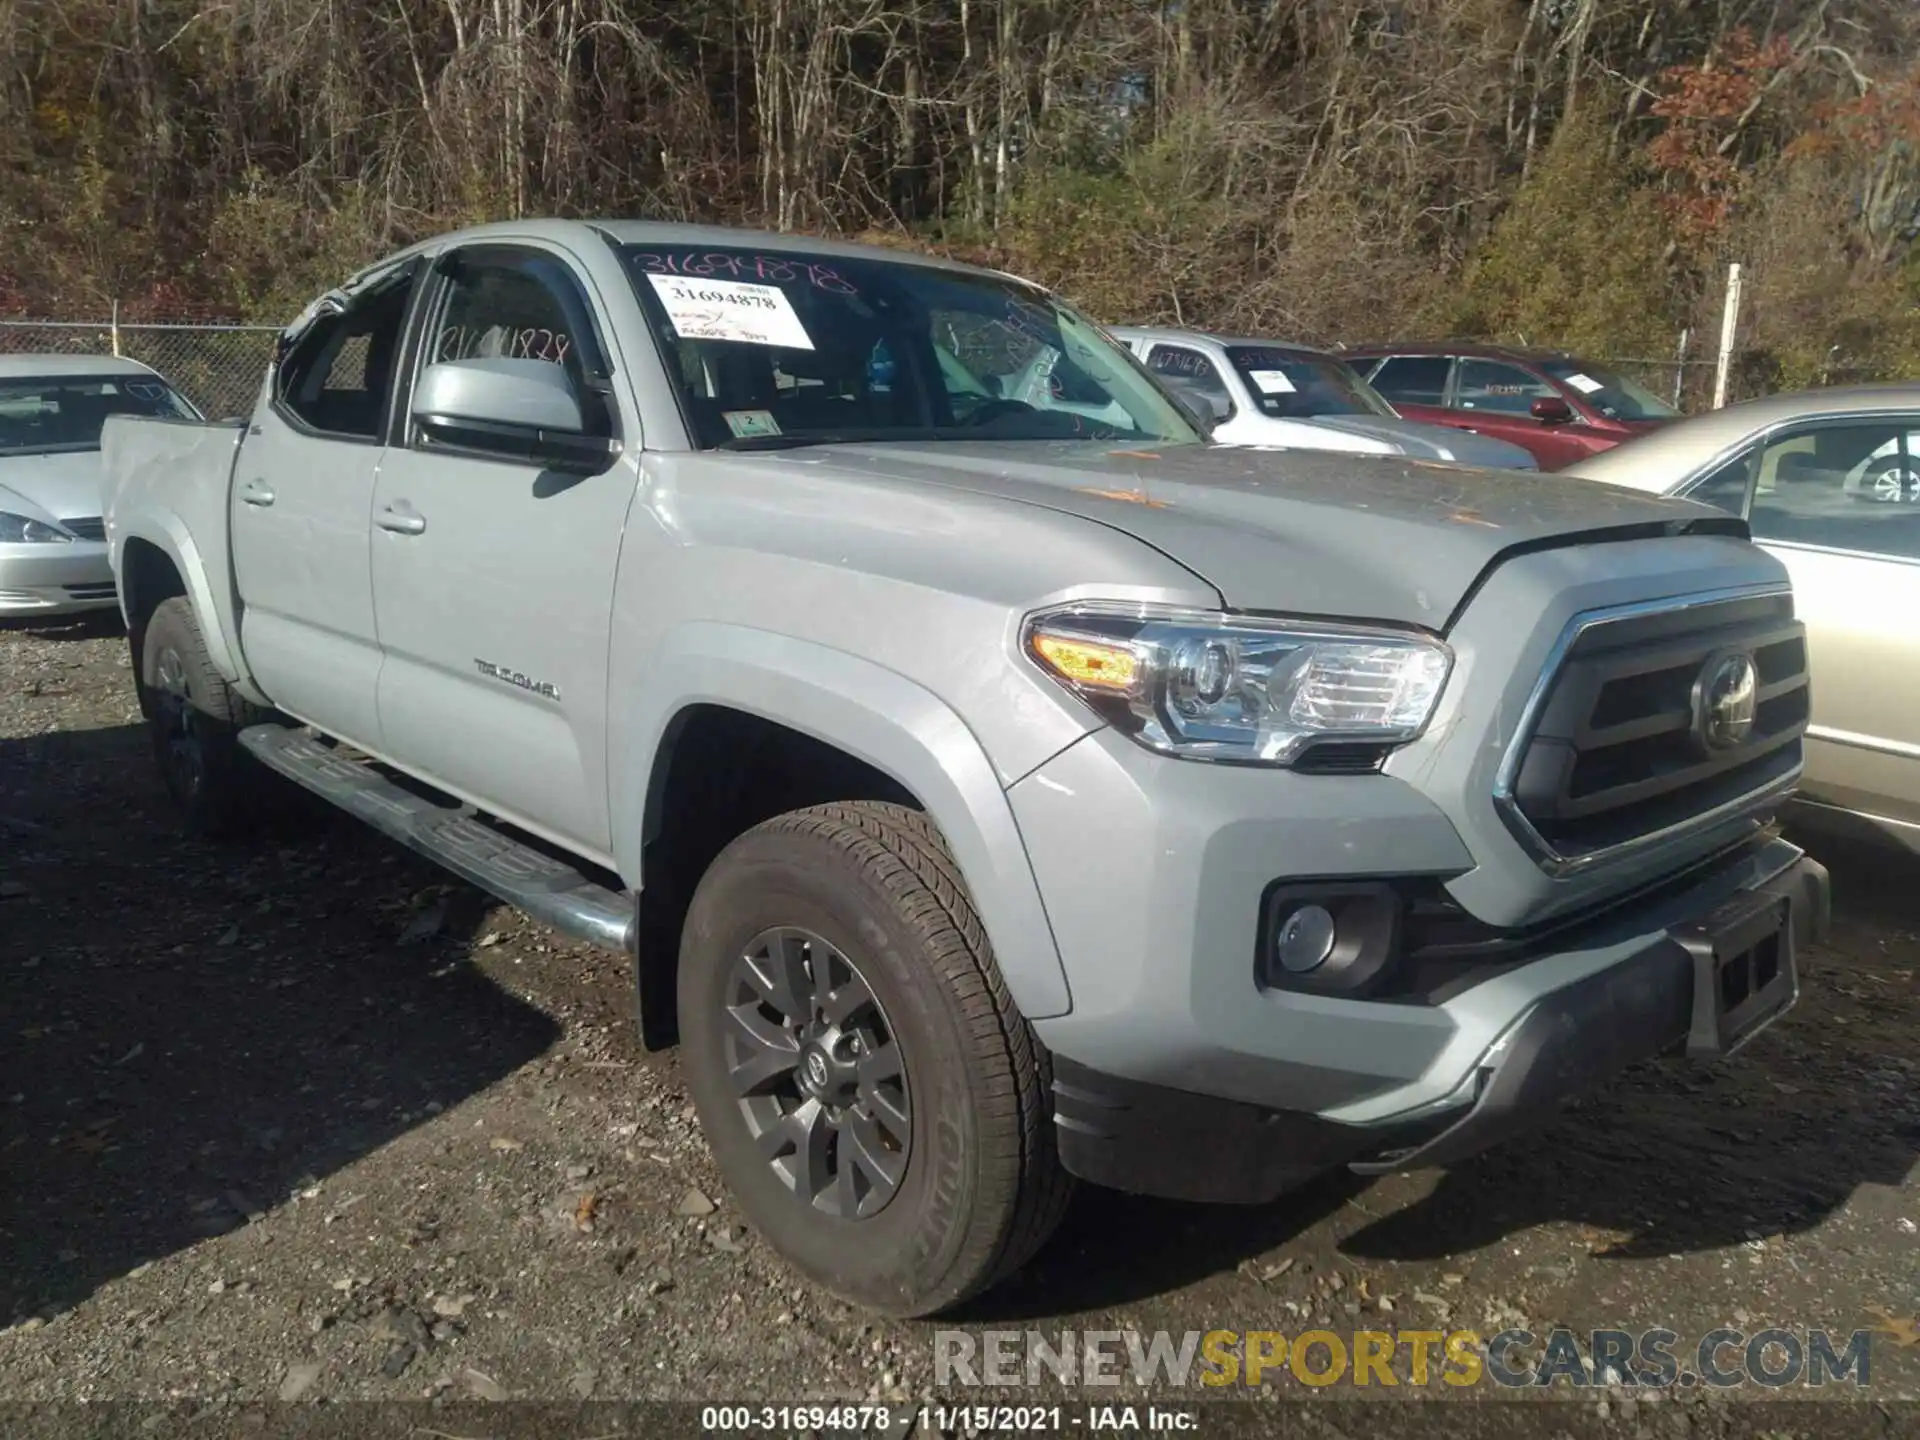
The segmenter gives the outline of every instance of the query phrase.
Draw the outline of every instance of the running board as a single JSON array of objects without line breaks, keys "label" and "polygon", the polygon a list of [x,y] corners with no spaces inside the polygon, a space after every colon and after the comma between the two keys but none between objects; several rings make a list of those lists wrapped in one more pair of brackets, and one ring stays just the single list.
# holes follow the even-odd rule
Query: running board
[{"label": "running board", "polygon": [[508,836],[470,806],[437,803],[393,782],[368,760],[354,758],[351,752],[283,725],[259,724],[240,731],[239,742],[262,764],[555,930],[605,948],[630,953],[634,933],[634,897],[602,887],[570,865]]}]

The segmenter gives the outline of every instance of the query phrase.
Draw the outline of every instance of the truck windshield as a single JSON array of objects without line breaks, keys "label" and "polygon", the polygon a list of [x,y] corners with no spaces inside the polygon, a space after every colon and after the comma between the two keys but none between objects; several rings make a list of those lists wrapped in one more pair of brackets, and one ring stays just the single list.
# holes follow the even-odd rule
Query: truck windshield
[{"label": "truck windshield", "polygon": [[657,244],[624,247],[625,260],[701,448],[769,448],[842,441],[1073,440],[1198,444],[1204,439],[1131,355],[1046,292],[1011,279],[878,258]]},{"label": "truck windshield", "polygon": [[0,455],[11,455],[98,450],[106,418],[116,413],[192,420],[198,418],[194,410],[165,383],[155,378],[116,375],[112,376],[0,380]]},{"label": "truck windshield", "polygon": [[1572,360],[1544,361],[1540,367],[1556,380],[1578,392],[1588,404],[1610,419],[1628,421],[1657,421],[1676,417],[1679,412],[1630,378],[1603,366]]},{"label": "truck windshield", "polygon": [[1309,419],[1322,416],[1357,415],[1396,416],[1391,406],[1348,365],[1333,357],[1285,348],[1229,346],[1226,352],[1263,414],[1276,418]]}]

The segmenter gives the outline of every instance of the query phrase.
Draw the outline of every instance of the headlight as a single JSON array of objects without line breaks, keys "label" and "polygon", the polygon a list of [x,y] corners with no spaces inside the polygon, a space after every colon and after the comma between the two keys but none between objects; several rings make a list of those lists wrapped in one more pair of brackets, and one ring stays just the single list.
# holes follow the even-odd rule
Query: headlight
[{"label": "headlight", "polygon": [[0,511],[0,543],[71,543],[73,537],[56,527],[34,519],[7,512]]},{"label": "headlight", "polygon": [[1029,616],[1022,639],[1027,651],[1045,670],[1136,741],[1156,751],[1196,759],[1289,766],[1315,747],[1335,741],[1389,747],[1416,739],[1432,714],[1451,666],[1451,652],[1440,642],[1411,633],[1265,620],[1199,612],[1153,612],[1116,606],[1076,605]]}]

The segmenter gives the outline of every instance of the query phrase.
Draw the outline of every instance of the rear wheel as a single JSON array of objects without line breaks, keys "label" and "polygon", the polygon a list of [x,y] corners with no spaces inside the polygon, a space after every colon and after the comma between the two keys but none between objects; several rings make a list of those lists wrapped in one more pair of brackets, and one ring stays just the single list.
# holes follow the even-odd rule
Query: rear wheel
[{"label": "rear wheel", "polygon": [[1873,464],[1863,475],[1862,489],[1875,501],[1882,503],[1909,503],[1920,499],[1920,463],[1901,457],[1889,457]]},{"label": "rear wheel", "polygon": [[684,931],[678,982],[683,1061],[690,1090],[718,1164],[747,1217],[783,1255],[820,1285],[873,1309],[900,1316],[936,1313],[980,1292],[1029,1259],[1059,1221],[1071,1186],[1053,1148],[1046,1058],[1008,995],[966,890],[937,830],[915,811],[877,802],[823,805],[777,817],[738,837],[713,863],[697,889]]},{"label": "rear wheel", "polygon": [[233,832],[253,816],[258,779],[256,768],[238,744],[238,730],[269,717],[234,691],[209,660],[197,620],[184,596],[163,601],[148,620],[143,635],[141,678],[153,746],[168,793],[180,810],[187,833],[209,839]]}]

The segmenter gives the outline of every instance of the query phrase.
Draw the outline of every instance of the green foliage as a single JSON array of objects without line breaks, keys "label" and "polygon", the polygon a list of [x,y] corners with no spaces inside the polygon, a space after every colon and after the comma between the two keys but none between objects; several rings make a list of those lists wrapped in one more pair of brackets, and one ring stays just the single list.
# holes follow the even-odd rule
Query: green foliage
[{"label": "green foliage", "polygon": [[315,294],[337,283],[393,245],[394,237],[360,185],[344,187],[327,208],[317,210],[290,186],[249,169],[242,185],[215,206],[208,220],[204,289],[220,296],[235,318],[277,323],[290,319]]},{"label": "green foliage", "polygon": [[1650,192],[1636,186],[1629,166],[1611,149],[1606,132],[1591,120],[1573,120],[1562,126],[1533,165],[1488,238],[1474,251],[1458,288],[1441,296],[1426,319],[1432,330],[1501,341],[1559,345],[1600,354],[1665,355],[1688,316],[1665,259],[1670,232]]}]

